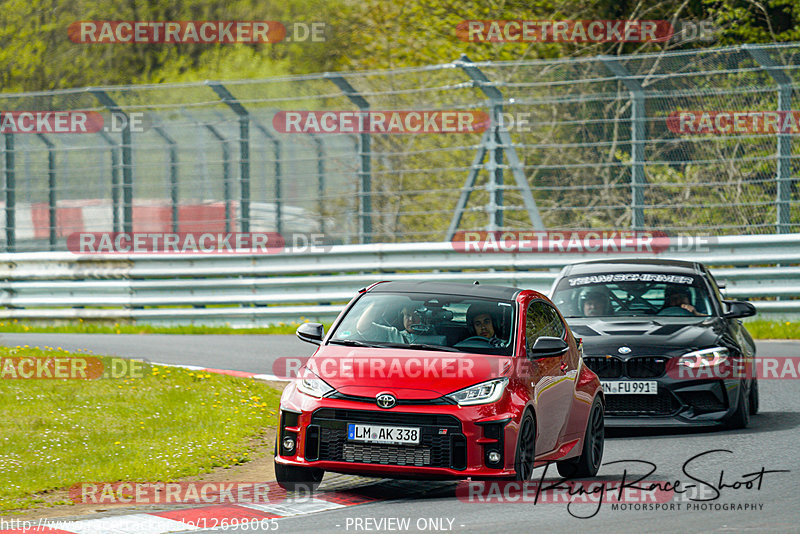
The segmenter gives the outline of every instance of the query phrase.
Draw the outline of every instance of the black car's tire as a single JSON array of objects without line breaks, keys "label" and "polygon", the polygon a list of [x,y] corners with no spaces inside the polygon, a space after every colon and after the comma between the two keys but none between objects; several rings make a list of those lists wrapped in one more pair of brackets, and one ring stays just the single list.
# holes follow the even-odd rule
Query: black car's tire
[{"label": "black car's tire", "polygon": [[295,466],[289,466],[275,462],[274,466],[275,468],[276,481],[280,487],[287,491],[306,491],[310,493],[316,490],[321,482],[324,475],[324,470],[320,469]]},{"label": "black car's tire", "polygon": [[584,437],[582,452],[579,457],[557,462],[557,469],[560,475],[565,478],[586,477],[595,477],[601,465],[604,448],[604,410],[600,398],[596,397],[591,408]]},{"label": "black car's tire", "polygon": [[515,459],[515,480],[525,481],[530,480],[535,459],[535,452],[536,432],[535,421],[530,411],[526,411],[521,420],[519,429]]},{"label": "black car's tire", "polygon": [[744,394],[744,387],[740,385],[737,406],[735,411],[727,422],[727,427],[730,429],[744,429],[749,425],[750,419],[750,398]]},{"label": "black car's tire", "polygon": [[759,397],[758,382],[756,378],[753,378],[749,398],[749,405],[750,415],[754,415],[758,413],[759,409]]}]

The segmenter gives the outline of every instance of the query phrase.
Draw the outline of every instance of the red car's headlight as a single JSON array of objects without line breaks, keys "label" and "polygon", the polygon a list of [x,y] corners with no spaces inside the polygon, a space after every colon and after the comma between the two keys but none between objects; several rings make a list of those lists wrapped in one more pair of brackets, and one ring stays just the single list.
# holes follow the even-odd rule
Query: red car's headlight
[{"label": "red car's headlight", "polygon": [[447,395],[447,397],[455,401],[460,405],[469,405],[486,404],[498,401],[503,395],[505,388],[508,383],[508,377],[491,380],[463,389]]},{"label": "red car's headlight", "polygon": [[334,391],[334,388],[332,387],[312,372],[306,369],[301,377],[298,379],[297,388],[301,392],[310,396],[320,398]]}]

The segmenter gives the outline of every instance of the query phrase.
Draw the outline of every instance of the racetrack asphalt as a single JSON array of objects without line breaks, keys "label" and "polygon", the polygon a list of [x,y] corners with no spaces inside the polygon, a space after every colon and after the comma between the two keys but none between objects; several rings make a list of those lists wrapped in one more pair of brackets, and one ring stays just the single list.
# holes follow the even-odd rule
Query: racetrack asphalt
[{"label": "racetrack asphalt", "polygon": [[[599,474],[600,480],[618,482],[626,471],[628,479],[648,473],[648,461],[657,467],[645,480],[692,482],[690,475],[702,481],[706,499],[713,496],[710,486],[719,487],[720,478],[729,485],[759,478],[753,474],[762,470],[788,470],[788,473],[765,473],[760,484],[743,484],[722,488],[717,498],[706,502],[670,501],[681,507],[655,510],[613,508],[612,504],[583,504],[515,502],[490,503],[469,502],[456,496],[457,482],[377,481],[355,477],[326,477],[320,491],[349,489],[379,496],[379,501],[279,519],[277,532],[443,532],[606,532],[640,534],[646,532],[800,532],[800,496],[798,443],[800,436],[800,380],[760,380],[761,410],[746,430],[608,430],[603,466]],[[140,358],[156,362],[269,374],[278,357],[307,357],[316,348],[291,336],[86,335],[78,334],[0,334],[0,345],[60,346],[67,350],[88,349],[95,353]],[[800,341],[757,341],[759,357],[800,357]],[[261,529],[207,529],[207,532],[269,532]],[[534,480],[542,476],[542,469],[534,471]],[[548,471],[547,481],[555,481],[553,473]],[[686,461],[703,453],[702,460]]]}]

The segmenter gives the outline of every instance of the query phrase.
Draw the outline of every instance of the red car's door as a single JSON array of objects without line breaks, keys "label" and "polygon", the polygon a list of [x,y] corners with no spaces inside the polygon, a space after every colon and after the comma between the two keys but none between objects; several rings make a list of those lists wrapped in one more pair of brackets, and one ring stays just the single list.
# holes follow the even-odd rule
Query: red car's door
[{"label": "red car's door", "polygon": [[[536,454],[540,455],[551,451],[557,446],[571,409],[575,376],[573,359],[576,357],[574,344],[571,344],[570,350],[559,356],[536,358],[531,363],[532,371],[527,385],[536,407],[537,427]],[[527,307],[525,321],[525,350],[529,349],[540,336],[559,337],[570,342],[566,335],[566,330],[559,314],[552,305],[542,300],[532,300]]]}]

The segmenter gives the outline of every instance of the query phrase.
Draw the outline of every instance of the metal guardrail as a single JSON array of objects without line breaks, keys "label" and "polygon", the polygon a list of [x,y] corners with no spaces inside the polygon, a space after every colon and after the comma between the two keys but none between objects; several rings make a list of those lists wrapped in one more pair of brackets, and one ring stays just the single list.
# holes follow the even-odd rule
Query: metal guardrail
[{"label": "metal guardrail", "polygon": [[[200,323],[207,324],[260,325],[304,318],[331,321],[358,289],[379,280],[432,280],[467,283],[473,281],[526,287],[547,293],[559,269],[569,263],[592,259],[631,258],[633,254],[502,253],[465,253],[456,251],[450,243],[338,245],[324,251],[288,254],[242,255],[177,255],[173,254],[83,256],[58,252],[0,254],[0,320],[103,320],[177,324]],[[726,282],[728,298],[751,299],[760,313],[776,317],[800,314],[800,234],[750,236],[725,236],[713,239],[704,251],[667,251],[646,257],[699,261],[711,267],[716,279]]]}]

